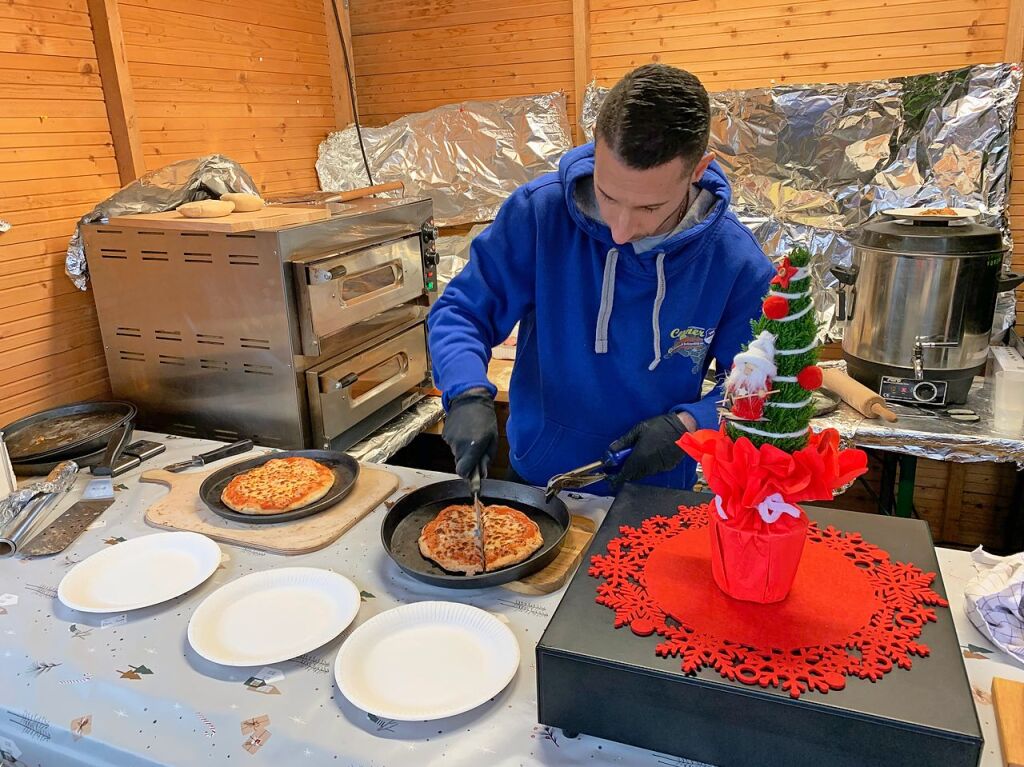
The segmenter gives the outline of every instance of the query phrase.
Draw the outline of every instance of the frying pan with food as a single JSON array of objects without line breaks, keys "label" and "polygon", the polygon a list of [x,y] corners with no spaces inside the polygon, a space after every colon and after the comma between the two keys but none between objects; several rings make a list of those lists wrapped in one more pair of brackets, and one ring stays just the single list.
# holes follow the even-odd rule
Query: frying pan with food
[{"label": "frying pan with food", "polygon": [[28,463],[37,464],[49,461],[57,461],[86,456],[105,449],[114,430],[134,420],[137,408],[129,402],[109,401],[77,403],[54,408],[25,417],[3,427],[4,440],[12,463]]},{"label": "frying pan with food", "polygon": [[557,557],[570,523],[570,514],[564,503],[556,497],[546,502],[543,489],[500,480],[484,480],[481,487],[480,499],[483,504],[501,504],[517,509],[537,523],[544,540],[543,545],[527,559],[516,565],[475,575],[451,574],[420,554],[418,542],[421,529],[445,507],[455,504],[473,504],[468,482],[458,479],[431,484],[413,491],[396,502],[386,514],[381,530],[382,541],[387,554],[411,577],[426,583],[447,588],[486,588],[518,580],[544,568]]}]

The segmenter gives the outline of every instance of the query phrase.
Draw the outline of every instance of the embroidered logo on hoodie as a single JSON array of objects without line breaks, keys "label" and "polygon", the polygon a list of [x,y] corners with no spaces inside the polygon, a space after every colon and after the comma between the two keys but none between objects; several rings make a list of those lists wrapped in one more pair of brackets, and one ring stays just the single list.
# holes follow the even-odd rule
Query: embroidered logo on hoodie
[{"label": "embroidered logo on hoodie", "polygon": [[693,375],[699,373],[715,334],[715,328],[706,329],[699,327],[691,326],[684,329],[676,328],[671,331],[670,338],[674,341],[664,357],[679,354],[690,359],[693,364],[692,371]]}]

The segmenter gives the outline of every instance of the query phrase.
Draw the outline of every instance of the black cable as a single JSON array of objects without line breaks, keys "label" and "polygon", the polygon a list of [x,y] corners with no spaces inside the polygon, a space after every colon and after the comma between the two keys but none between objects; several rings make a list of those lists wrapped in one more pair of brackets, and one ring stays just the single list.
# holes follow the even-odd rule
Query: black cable
[{"label": "black cable", "polygon": [[345,62],[346,73],[354,120],[359,146],[370,186],[374,185],[373,179],[367,157],[363,140],[356,101],[355,84],[347,46],[337,6],[337,0],[330,0],[335,20]]}]

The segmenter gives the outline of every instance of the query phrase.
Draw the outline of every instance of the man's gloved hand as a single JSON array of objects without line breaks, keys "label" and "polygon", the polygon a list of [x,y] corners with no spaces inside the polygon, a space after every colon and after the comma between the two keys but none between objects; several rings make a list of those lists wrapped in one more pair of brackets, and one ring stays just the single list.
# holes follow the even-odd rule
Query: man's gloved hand
[{"label": "man's gloved hand", "polygon": [[625,435],[611,444],[608,450],[616,452],[632,447],[632,452],[618,473],[608,479],[616,491],[626,482],[632,481],[673,469],[681,462],[685,454],[676,443],[688,429],[678,415],[670,413],[651,418],[641,422],[635,426]]},{"label": "man's gloved hand", "polygon": [[473,389],[454,398],[450,403],[443,430],[443,438],[452,450],[456,463],[456,472],[462,478],[469,479],[478,467],[482,478],[486,477],[488,464],[496,456],[498,436],[497,423],[493,400],[489,392],[483,389]]}]

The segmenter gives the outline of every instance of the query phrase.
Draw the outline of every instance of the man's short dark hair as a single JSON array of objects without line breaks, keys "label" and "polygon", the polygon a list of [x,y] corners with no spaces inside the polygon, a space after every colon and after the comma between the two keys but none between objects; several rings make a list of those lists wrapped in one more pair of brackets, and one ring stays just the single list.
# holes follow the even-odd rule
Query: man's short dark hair
[{"label": "man's short dark hair", "polygon": [[600,109],[595,128],[595,137],[602,139],[628,165],[641,170],[652,168],[680,157],[689,164],[696,164],[706,151],[710,132],[710,107],[708,94],[698,78],[687,71],[662,64],[647,64],[628,73],[609,92]]}]

